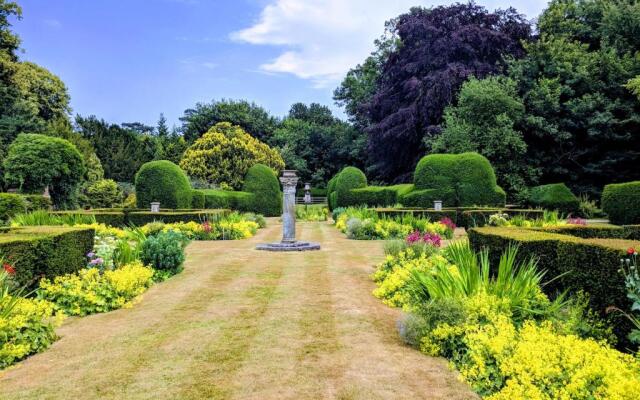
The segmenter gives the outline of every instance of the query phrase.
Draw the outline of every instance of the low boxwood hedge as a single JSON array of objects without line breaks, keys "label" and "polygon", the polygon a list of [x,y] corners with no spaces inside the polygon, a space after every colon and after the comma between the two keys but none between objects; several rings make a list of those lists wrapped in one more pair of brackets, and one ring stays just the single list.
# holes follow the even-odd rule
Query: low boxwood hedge
[{"label": "low boxwood hedge", "polygon": [[204,209],[205,207],[205,197],[204,193],[198,190],[192,190],[192,208],[195,209]]},{"label": "low boxwood hedge", "polygon": [[240,211],[249,211],[249,205],[253,196],[252,193],[237,191],[230,191],[211,189],[204,190],[199,190],[205,195],[205,208],[210,209],[230,209]]},{"label": "low boxwood hedge", "polygon": [[421,190],[414,190],[400,196],[399,202],[406,207],[433,207],[435,201],[442,201],[444,207],[457,205],[455,193],[453,190],[439,189],[423,189]]},{"label": "low boxwood hedge", "polygon": [[528,219],[536,219],[541,218],[544,214],[544,210],[518,209],[488,208],[478,209],[466,208],[464,209],[459,209],[460,214],[458,218],[458,225],[466,228],[477,227],[481,227],[487,225],[491,215],[498,213],[510,215],[510,217],[517,216],[522,216]]},{"label": "low boxwood hedge", "polygon": [[58,215],[93,215],[97,223],[102,223],[106,225],[117,227],[126,227],[128,223],[126,216],[126,212],[121,209],[116,209],[112,210],[107,209],[103,210],[75,210],[59,211],[51,212],[51,214]]},{"label": "low boxwood hedge", "polygon": [[443,209],[442,211],[438,211],[426,209],[403,209],[381,208],[376,209],[376,211],[379,215],[389,217],[401,217],[405,215],[411,215],[415,217],[426,218],[430,219],[432,221],[438,221],[445,217],[450,218],[453,222],[457,224],[458,213],[456,209]]},{"label": "low boxwood hedge", "polygon": [[228,210],[221,210],[185,210],[153,212],[145,211],[133,211],[126,214],[126,218],[128,225],[141,226],[156,221],[160,221],[165,223],[186,222],[202,222],[208,219],[211,215],[224,214],[228,212]]},{"label": "low boxwood hedge", "polygon": [[549,210],[557,210],[566,214],[575,213],[579,211],[579,200],[564,183],[558,183],[554,184],[550,184],[533,187],[529,191],[529,204],[535,207],[540,207]]},{"label": "low boxwood hedge", "polygon": [[601,204],[603,210],[608,216],[610,221],[615,224],[636,224],[640,223],[640,180],[632,182],[606,185],[602,193]]},{"label": "low boxwood hedge", "polygon": [[[604,317],[609,306],[615,306],[623,310],[630,310],[631,303],[628,299],[623,277],[619,272],[621,258],[625,257],[627,248],[640,248],[640,241],[617,239],[591,238],[587,239],[568,235],[529,229],[485,227],[470,229],[468,235],[470,243],[474,250],[488,249],[492,265],[497,265],[500,255],[509,244],[518,244],[520,258],[533,257],[537,259],[539,268],[546,271],[545,279],[550,280],[559,277],[545,286],[544,290],[552,295],[559,291],[575,291],[582,290],[590,295],[590,306]],[[614,331],[622,346],[629,344],[626,337],[632,327],[626,319],[619,318],[614,325]]]},{"label": "low boxwood hedge", "polygon": [[56,276],[75,272],[87,266],[86,254],[93,248],[95,231],[89,228],[79,228],[42,226],[43,227],[34,227],[12,228],[0,231],[0,252],[14,267],[16,271],[15,278],[19,285],[36,286],[41,277],[52,278]]}]

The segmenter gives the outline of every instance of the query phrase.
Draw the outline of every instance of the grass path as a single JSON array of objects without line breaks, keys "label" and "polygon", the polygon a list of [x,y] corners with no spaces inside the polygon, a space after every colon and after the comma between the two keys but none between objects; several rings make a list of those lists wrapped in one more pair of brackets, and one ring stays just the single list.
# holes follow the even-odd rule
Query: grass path
[{"label": "grass path", "polygon": [[0,373],[0,399],[371,399],[470,399],[477,398],[451,373],[443,359],[429,358],[401,344],[395,329],[398,312],[385,306],[370,294],[374,287],[369,277],[373,264],[383,259],[382,242],[348,241],[333,227],[324,223],[300,223],[297,228],[301,239],[321,242],[323,249],[318,252],[288,254],[253,251],[256,243],[279,240],[280,227],[274,218],[268,227],[251,240],[222,242],[195,242],[190,245],[184,273],[151,288],[134,308],[70,320],[58,330],[61,337],[50,349]]}]

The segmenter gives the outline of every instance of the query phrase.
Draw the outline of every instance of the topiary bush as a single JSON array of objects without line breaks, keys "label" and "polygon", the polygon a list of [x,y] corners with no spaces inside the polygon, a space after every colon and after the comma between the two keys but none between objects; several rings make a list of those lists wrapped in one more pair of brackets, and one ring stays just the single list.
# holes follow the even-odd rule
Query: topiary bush
[{"label": "topiary bush", "polygon": [[603,210],[608,216],[611,222],[615,224],[636,224],[640,223],[640,181],[615,184],[610,184],[605,186],[602,194],[601,203]]},{"label": "topiary bush", "polygon": [[337,206],[334,203],[335,197],[334,192],[335,194],[335,188],[337,179],[339,174],[337,174],[332,178],[330,179],[327,185],[327,200],[330,212],[331,211]]},{"label": "topiary bush", "polygon": [[85,193],[87,202],[92,208],[111,208],[121,203],[123,199],[123,195],[122,191],[116,182],[110,179],[102,179],[92,183],[86,187]]},{"label": "topiary bush", "polygon": [[580,201],[564,183],[558,183],[554,184],[550,184],[533,187],[529,191],[529,204],[533,206],[539,207],[550,210],[557,210],[566,214],[574,213],[579,211]]},{"label": "topiary bush", "polygon": [[17,214],[25,212],[27,208],[27,204],[22,196],[17,194],[9,193],[0,193],[0,222],[9,220],[12,217]]},{"label": "topiary bush", "polygon": [[277,177],[272,169],[265,165],[261,164],[256,164],[249,169],[245,178],[243,187],[243,191],[254,195],[249,200],[249,211],[267,216],[278,216],[282,214],[282,193],[280,189],[280,184]]},{"label": "topiary bush", "polygon": [[354,189],[358,189],[367,187],[367,179],[364,173],[359,169],[355,167],[345,167],[339,174],[335,182],[335,207],[346,207],[358,204],[358,196],[351,191]]},{"label": "topiary bush", "polygon": [[201,191],[197,190],[193,190],[192,193],[192,208],[195,209],[201,209],[205,208],[205,194]]},{"label": "topiary bush", "polygon": [[184,172],[175,164],[166,160],[160,160],[146,163],[142,165],[135,178],[136,196],[137,204],[138,208],[149,208],[151,202],[160,202],[161,208],[178,209],[187,209],[191,208],[192,191],[189,180]]},{"label": "topiary bush", "polygon": [[193,143],[185,152],[179,165],[193,178],[201,179],[222,187],[229,187],[237,190],[241,188],[243,179],[251,166],[259,163],[264,164],[279,172],[284,168],[284,162],[278,151],[248,134],[240,126],[235,126],[227,122],[217,124]]},{"label": "topiary bush", "polygon": [[489,161],[483,155],[471,152],[458,154],[434,154],[423,157],[417,165],[414,174],[415,191],[404,195],[401,200],[405,206],[424,207],[433,207],[433,200],[442,200],[444,207],[484,206],[504,206],[506,199],[506,193],[497,185],[494,171]]}]

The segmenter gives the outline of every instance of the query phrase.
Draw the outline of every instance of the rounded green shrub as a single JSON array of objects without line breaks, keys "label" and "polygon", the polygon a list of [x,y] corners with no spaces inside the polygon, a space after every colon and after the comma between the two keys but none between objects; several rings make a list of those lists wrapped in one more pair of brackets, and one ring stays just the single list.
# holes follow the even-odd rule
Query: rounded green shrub
[{"label": "rounded green shrub", "polygon": [[358,201],[357,195],[352,192],[352,189],[358,189],[367,187],[367,179],[364,173],[359,169],[355,167],[345,167],[337,177],[335,184],[335,207],[346,207],[354,205],[357,205]]},{"label": "rounded green shrub", "polygon": [[533,206],[539,207],[550,210],[557,210],[566,214],[577,212],[579,208],[580,201],[564,183],[558,183],[554,184],[550,184],[533,187],[529,191],[529,203]]},{"label": "rounded green shrub", "polygon": [[267,216],[279,216],[282,212],[282,193],[280,189],[280,184],[276,175],[272,169],[265,165],[261,164],[257,164],[249,168],[244,180],[243,191],[254,195],[248,199],[248,209],[253,212]]},{"label": "rounded green shrub", "polygon": [[115,181],[110,179],[101,179],[90,184],[86,189],[85,193],[88,204],[93,208],[111,208],[123,201],[123,195],[122,191]]},{"label": "rounded green shrub", "polygon": [[6,221],[15,215],[21,213],[25,212],[27,208],[27,204],[22,196],[17,194],[9,193],[0,193],[0,221]]},{"label": "rounded green shrub", "polygon": [[158,232],[157,234],[150,236],[142,242],[140,258],[144,265],[151,266],[154,270],[162,272],[164,276],[170,276],[182,271],[185,255],[184,249],[189,241],[183,234],[173,231],[168,231],[166,232]]},{"label": "rounded green shrub", "polygon": [[608,216],[612,223],[621,225],[640,224],[640,181],[624,183],[616,184],[610,184],[605,186],[602,194],[601,203],[603,210]]},{"label": "rounded green shrub", "polygon": [[192,208],[195,209],[201,209],[205,208],[205,193],[199,190],[193,190],[192,193]]},{"label": "rounded green shrub", "polygon": [[138,208],[148,208],[151,202],[160,202],[161,208],[180,209],[186,209],[191,208],[191,203],[192,191],[189,180],[184,172],[175,164],[166,160],[160,160],[146,163],[142,165],[135,178],[136,196]]},{"label": "rounded green shrub", "polygon": [[444,207],[484,206],[504,206],[506,199],[506,194],[497,184],[495,173],[488,159],[478,153],[470,152],[458,154],[434,154],[423,157],[417,165],[414,174],[415,191],[401,196],[403,205],[417,207],[432,207],[434,200],[442,200]]}]

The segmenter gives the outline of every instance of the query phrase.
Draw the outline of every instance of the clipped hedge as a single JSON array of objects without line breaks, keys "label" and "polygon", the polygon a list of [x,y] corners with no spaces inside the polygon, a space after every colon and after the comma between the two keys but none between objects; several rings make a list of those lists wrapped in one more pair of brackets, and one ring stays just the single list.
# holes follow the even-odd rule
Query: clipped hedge
[{"label": "clipped hedge", "polygon": [[198,190],[192,190],[191,194],[192,198],[192,206],[190,206],[194,209],[201,209],[205,208],[205,194],[202,192]]},{"label": "clipped hedge", "polygon": [[633,182],[605,185],[601,199],[601,205],[604,211],[608,216],[610,221],[615,224],[636,224],[640,223],[640,181]]},{"label": "clipped hedge", "polygon": [[225,210],[197,210],[193,211],[187,210],[179,211],[167,211],[155,212],[155,213],[147,211],[133,211],[126,214],[127,225],[142,226],[155,221],[158,221],[166,223],[185,222],[202,222],[209,219],[210,215],[225,214],[229,211]]},{"label": "clipped hedge", "polygon": [[337,208],[335,204],[335,201],[336,197],[334,194],[337,180],[339,173],[329,180],[329,181],[327,185],[327,200],[329,208],[329,210],[334,210],[332,209]]},{"label": "clipped hedge", "polygon": [[544,210],[520,209],[508,209],[495,208],[491,209],[461,209],[459,219],[458,225],[467,228],[484,226],[488,224],[490,216],[497,213],[506,214],[512,217],[515,216],[522,216],[528,219],[535,219],[542,218],[544,214]]},{"label": "clipped hedge", "polygon": [[415,190],[402,195],[399,200],[402,205],[408,207],[421,207],[426,208],[433,207],[434,201],[438,200],[442,201],[444,206],[451,206],[456,204],[456,198],[453,190],[424,189],[422,190]]},{"label": "clipped hedge", "polygon": [[566,214],[574,213],[579,211],[579,200],[564,183],[558,183],[554,184],[550,184],[533,187],[529,191],[529,201],[530,205],[543,208],[549,210],[557,210]]},{"label": "clipped hedge", "polygon": [[221,208],[242,211],[249,211],[249,205],[254,194],[250,193],[237,191],[230,191],[211,189],[206,189],[204,190],[199,190],[205,195],[205,208],[210,209],[219,209]]},{"label": "clipped hedge", "polygon": [[407,215],[411,215],[418,218],[427,218],[433,221],[438,221],[445,217],[447,217],[457,224],[458,213],[456,209],[444,209],[441,211],[422,209],[411,210],[411,209],[378,208],[374,210],[381,216],[390,217],[401,217]]},{"label": "clipped hedge", "polygon": [[335,207],[346,207],[356,205],[358,204],[358,197],[353,193],[352,189],[358,189],[367,187],[367,179],[364,173],[359,169],[355,167],[345,167],[337,176],[335,184]]},{"label": "clipped hedge", "polygon": [[86,254],[93,248],[95,231],[91,229],[83,228],[59,227],[45,226],[41,227],[35,227],[13,228],[0,231],[0,251],[15,268],[16,272],[15,278],[19,285],[35,286],[40,277],[52,278],[56,276],[75,272],[86,267],[87,261]]},{"label": "clipped hedge", "polygon": [[110,210],[81,210],[59,211],[53,212],[50,214],[59,215],[93,215],[97,223],[101,223],[107,225],[117,227],[124,227],[128,226],[127,216],[125,212],[121,210],[113,209],[115,210]]},{"label": "clipped hedge", "polygon": [[24,198],[18,194],[8,193],[0,193],[0,222],[9,220],[12,217],[17,214],[25,212],[27,208],[27,204]]},{"label": "clipped hedge", "polygon": [[423,157],[417,164],[414,174],[415,194],[409,193],[403,197],[403,206],[432,207],[434,200],[442,200],[445,206],[496,206],[503,207],[506,201],[506,193],[497,185],[494,171],[489,161],[479,153],[463,153],[461,154],[434,154]]},{"label": "clipped hedge", "polygon": [[[526,229],[485,227],[471,229],[468,233],[469,241],[474,250],[479,251],[484,248],[488,249],[492,265],[496,265],[503,250],[511,243],[519,245],[519,256],[524,257],[535,257],[538,261],[539,269],[546,271],[545,280],[560,277],[543,288],[550,294],[565,290],[574,291],[583,290],[589,294],[591,307],[604,316],[609,306],[615,306],[623,310],[629,310],[632,302],[628,299],[623,277],[619,274],[620,259],[626,257],[626,250],[631,247],[640,248],[640,242],[630,240],[594,238],[587,239],[555,233]],[[628,344],[626,336],[632,328],[626,319],[617,319],[614,330],[622,346]]]},{"label": "clipped hedge", "polygon": [[187,209],[191,207],[191,185],[185,173],[175,164],[167,160],[150,161],[142,165],[135,178],[136,196],[138,208],[149,208],[151,202],[160,202],[161,207],[173,209]]},{"label": "clipped hedge", "polygon": [[26,211],[29,212],[37,210],[48,210],[52,208],[52,203],[51,198],[36,194],[23,194],[21,195],[26,202]]},{"label": "clipped hedge", "polygon": [[266,165],[261,164],[257,164],[249,168],[244,180],[243,191],[252,194],[248,199],[248,207],[250,211],[269,217],[274,216],[280,216],[282,213],[282,193],[280,189],[280,184],[274,171]]}]

